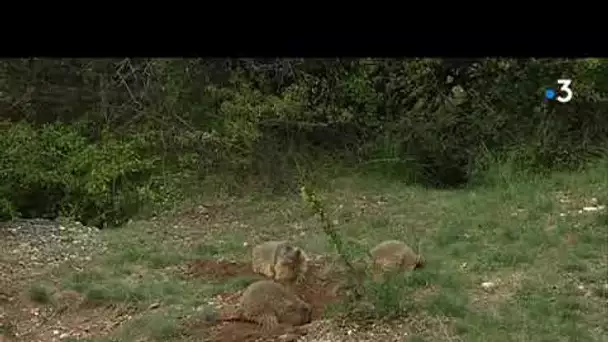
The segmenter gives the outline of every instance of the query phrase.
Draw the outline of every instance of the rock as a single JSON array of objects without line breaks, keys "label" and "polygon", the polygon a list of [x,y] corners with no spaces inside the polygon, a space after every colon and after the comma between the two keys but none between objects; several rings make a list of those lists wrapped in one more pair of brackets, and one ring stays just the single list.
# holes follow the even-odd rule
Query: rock
[{"label": "rock", "polygon": [[491,290],[495,288],[496,286],[497,285],[493,282],[489,281],[487,282],[483,282],[481,285],[483,289],[487,290]]},{"label": "rock", "polygon": [[287,333],[289,334],[284,334],[278,337],[278,340],[284,342],[294,342],[298,340],[299,339],[299,335],[291,333]]}]

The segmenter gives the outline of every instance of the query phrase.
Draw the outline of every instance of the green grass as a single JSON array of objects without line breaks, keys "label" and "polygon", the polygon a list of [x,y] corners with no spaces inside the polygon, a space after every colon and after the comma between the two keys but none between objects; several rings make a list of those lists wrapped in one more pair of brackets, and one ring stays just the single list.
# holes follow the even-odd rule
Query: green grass
[{"label": "green grass", "polygon": [[165,312],[154,313],[138,319],[133,322],[120,332],[121,340],[128,341],[135,340],[145,331],[148,337],[155,341],[169,341],[178,339],[182,334],[182,329],[176,317],[175,313]]},{"label": "green grass", "polygon": [[52,295],[51,290],[48,286],[38,283],[34,283],[36,284],[31,285],[28,292],[28,295],[31,300],[37,303],[44,304],[50,303],[52,299]]},{"label": "green grass", "polygon": [[[404,317],[426,323],[411,326],[411,341],[607,341],[608,255],[608,214],[604,212],[577,212],[594,198],[601,204],[608,205],[608,175],[605,164],[584,172],[555,174],[545,178],[529,176],[518,180],[506,173],[492,177],[484,184],[462,190],[430,190],[368,176],[351,176],[336,179],[323,189],[317,189],[352,257],[363,257],[367,248],[386,239],[403,239],[425,256],[428,264],[424,269],[380,283],[370,282],[366,284],[367,293],[375,308],[374,317]],[[190,260],[227,258],[248,261],[249,246],[265,239],[286,238],[293,239],[313,254],[335,254],[316,221],[299,197],[258,197],[234,199],[215,222],[206,223],[182,221],[176,226],[164,223],[139,222],[105,233],[110,248],[85,271],[65,275],[63,286],[83,293],[93,302],[128,302],[145,306],[159,301],[166,310],[144,314],[115,333],[118,341],[131,341],[142,335],[153,341],[188,340],[180,327],[179,318],[206,304],[211,297],[219,292],[243,288],[253,281],[247,277],[221,282],[206,278],[184,279],[167,270]],[[491,292],[480,287],[485,280],[497,283]],[[185,235],[193,241],[187,249],[182,246]],[[567,194],[567,201],[560,201],[560,194]],[[170,235],[182,236],[171,240]]]}]

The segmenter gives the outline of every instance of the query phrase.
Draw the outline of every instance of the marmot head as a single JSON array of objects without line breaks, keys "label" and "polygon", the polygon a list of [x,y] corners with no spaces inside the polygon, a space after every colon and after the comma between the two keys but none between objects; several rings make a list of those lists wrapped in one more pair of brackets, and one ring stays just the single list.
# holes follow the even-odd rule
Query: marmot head
[{"label": "marmot head", "polygon": [[288,245],[285,248],[284,253],[284,257],[289,260],[296,262],[297,261],[301,258],[302,252],[300,248],[294,246]]}]

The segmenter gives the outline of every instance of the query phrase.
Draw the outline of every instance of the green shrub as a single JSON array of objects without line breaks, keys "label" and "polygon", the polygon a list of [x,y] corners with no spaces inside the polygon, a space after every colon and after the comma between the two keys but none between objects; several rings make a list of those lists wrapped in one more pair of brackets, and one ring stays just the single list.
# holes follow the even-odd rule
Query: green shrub
[{"label": "green shrub", "polygon": [[145,157],[139,154],[135,143],[109,135],[104,135],[100,142],[91,142],[79,133],[75,127],[63,124],[48,124],[36,129],[30,124],[21,122],[4,129],[0,138],[1,169],[4,182],[1,190],[3,216],[46,217],[55,217],[59,215],[71,216],[87,224],[102,226],[119,224],[137,212],[140,206],[150,199],[149,179],[154,167],[155,159]]},{"label": "green shrub", "polygon": [[[29,59],[0,61],[0,114],[11,122],[3,127],[2,149],[0,193],[9,195],[0,201],[0,216],[51,215],[64,211],[97,222],[119,222],[144,201],[161,201],[159,194],[182,180],[220,175],[249,190],[243,179],[254,178],[264,187],[293,188],[300,174],[317,170],[322,159],[363,166],[432,186],[452,186],[465,184],[484,173],[493,160],[507,160],[516,168],[538,171],[578,168],[591,158],[606,154],[608,132],[608,83],[606,59],[368,59],[125,59],[94,60],[78,59]],[[556,79],[571,78],[574,98],[569,104],[542,101],[546,87],[557,88]]]},{"label": "green shrub", "polygon": [[[487,59],[462,62],[436,59],[386,60],[364,60],[327,63],[319,69],[295,81],[306,95],[302,100],[308,113],[301,115],[300,120],[322,124],[340,123],[341,127],[355,126],[356,136],[364,138],[357,143],[360,158],[364,160],[374,159],[393,160],[407,177],[432,186],[451,186],[468,182],[478,167],[484,168],[485,149],[495,154],[508,156],[524,168],[540,171],[575,168],[604,152],[608,135],[607,103],[602,100],[608,93],[606,78],[602,72],[608,67],[608,61],[595,59],[571,60],[537,60]],[[561,78],[573,79],[574,99],[568,104],[542,102],[544,90],[549,87],[558,88],[556,81]],[[342,134],[347,135],[350,130],[344,129]]]}]

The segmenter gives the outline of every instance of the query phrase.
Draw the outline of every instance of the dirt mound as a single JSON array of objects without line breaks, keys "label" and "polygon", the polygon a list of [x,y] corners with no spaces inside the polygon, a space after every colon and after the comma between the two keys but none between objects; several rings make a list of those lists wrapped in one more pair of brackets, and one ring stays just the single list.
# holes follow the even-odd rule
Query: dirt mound
[{"label": "dirt mound", "polygon": [[252,271],[251,266],[247,263],[240,263],[232,261],[202,260],[195,260],[186,265],[184,272],[191,277],[200,277],[216,279],[224,279],[234,277],[247,276],[256,277],[257,275]]},{"label": "dirt mound", "polygon": [[[195,324],[189,327],[194,330],[198,330],[205,335],[209,336],[210,341],[222,342],[275,341],[296,341],[298,336],[307,334],[307,325],[300,327],[280,327],[270,332],[263,332],[260,326],[251,323],[241,322],[220,322],[210,327],[208,323],[199,325]],[[294,290],[303,300],[312,305],[313,309],[312,317],[313,321],[321,319],[325,310],[328,305],[337,301],[339,297],[334,289],[341,280],[338,276],[327,276],[326,272],[322,272],[325,265],[319,264],[312,264],[303,282],[293,286]],[[189,264],[187,268],[191,276],[199,276],[221,278],[226,278],[242,276],[256,276],[251,270],[250,265],[231,262],[207,260],[198,260]],[[238,295],[234,293],[223,293],[216,297],[225,301],[221,305],[234,305],[238,300]],[[199,337],[200,333],[192,332]]]},{"label": "dirt mound", "polygon": [[312,319],[316,320],[321,318],[327,305],[335,302],[340,299],[335,290],[336,286],[341,283],[341,279],[335,275],[330,277],[324,276],[320,276],[323,265],[316,264],[309,266],[309,271],[305,279],[302,283],[295,286],[296,291],[301,298],[313,306]]}]

